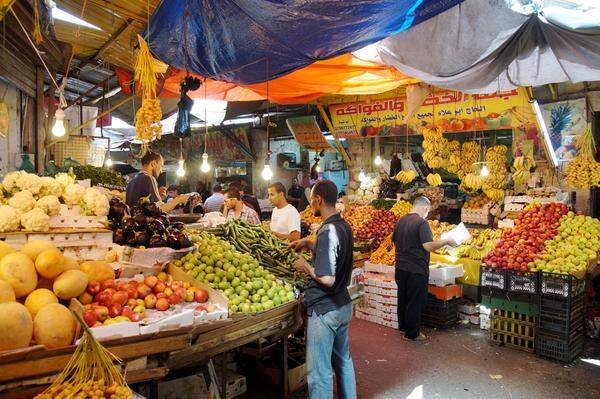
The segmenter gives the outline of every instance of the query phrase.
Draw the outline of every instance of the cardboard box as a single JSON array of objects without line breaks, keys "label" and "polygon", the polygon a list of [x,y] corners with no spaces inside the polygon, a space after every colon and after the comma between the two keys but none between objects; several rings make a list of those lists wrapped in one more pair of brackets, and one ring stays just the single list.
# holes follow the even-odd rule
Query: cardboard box
[{"label": "cardboard box", "polygon": [[[307,370],[306,363],[293,367],[288,364],[288,390],[292,393],[304,387],[307,383]],[[259,365],[259,372],[262,377],[272,385],[282,385],[282,370],[278,368],[263,366],[265,365]]]},{"label": "cardboard box", "polygon": [[203,399],[209,397],[209,392],[204,374],[196,374],[167,381],[161,381],[157,383],[157,397],[164,399],[180,399],[184,397]]},{"label": "cardboard box", "polygon": [[365,272],[369,272],[385,274],[393,276],[395,276],[395,267],[390,265],[376,264],[375,264],[368,261],[364,263],[364,268]]}]

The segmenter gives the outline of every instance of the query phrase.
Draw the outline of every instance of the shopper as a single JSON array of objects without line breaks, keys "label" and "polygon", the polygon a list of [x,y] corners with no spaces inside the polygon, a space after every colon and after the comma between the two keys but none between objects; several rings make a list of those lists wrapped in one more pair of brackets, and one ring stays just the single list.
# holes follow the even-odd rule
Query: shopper
[{"label": "shopper", "polygon": [[272,183],[268,188],[268,196],[269,200],[274,207],[272,213],[270,225],[270,231],[280,238],[292,241],[298,240],[301,236],[301,218],[298,210],[287,201],[285,195],[285,188],[281,182]]},{"label": "shopper", "polygon": [[206,213],[215,212],[220,212],[223,206],[224,202],[224,196],[222,193],[222,188],[220,184],[216,184],[213,188],[213,194],[206,199],[204,203],[204,210]]},{"label": "shopper", "polygon": [[351,228],[336,210],[337,188],[331,180],[321,180],[313,187],[311,195],[311,205],[317,216],[322,216],[323,222],[317,233],[316,242],[306,238],[294,242],[290,245],[295,251],[308,250],[312,252],[314,267],[309,264],[303,257],[299,257],[294,265],[297,270],[307,274],[312,278],[305,292],[305,303],[307,307],[308,321],[306,343],[309,395],[310,399],[333,398],[332,377],[332,363],[336,375],[338,397],[346,399],[356,399],[356,386],[354,369],[349,347],[349,337],[348,333],[349,323],[352,317],[352,306],[347,287],[350,281],[353,261],[353,240]]},{"label": "shopper", "polygon": [[298,209],[300,202],[300,200],[304,194],[304,189],[298,184],[298,180],[299,179],[295,178],[292,180],[292,184],[287,193],[289,203]]},{"label": "shopper", "polygon": [[166,196],[165,201],[167,203],[171,201],[179,195],[179,187],[176,185],[170,185],[167,190],[166,192]]},{"label": "shopper", "polygon": [[197,181],[195,189],[196,192],[201,195],[203,201],[207,201],[205,200],[211,195],[209,190],[207,189],[207,185],[205,182],[201,181]]},{"label": "shopper", "polygon": [[223,210],[223,216],[228,220],[241,220],[253,224],[260,224],[260,220],[256,211],[245,204],[241,199],[241,195],[239,189],[235,186],[231,186],[225,195]]},{"label": "shopper", "polygon": [[160,193],[157,180],[161,173],[164,162],[162,156],[155,152],[148,151],[141,159],[142,165],[142,170],[131,179],[126,188],[126,203],[130,206],[134,206],[138,204],[141,199],[147,197],[150,201],[158,204],[162,211],[168,212],[172,210],[180,204],[185,204],[188,198],[188,195],[179,195],[167,204],[162,202],[162,196]]},{"label": "shopper", "polygon": [[255,210],[261,221],[262,219],[261,214],[261,210],[260,205],[257,199],[253,194],[251,185],[243,179],[240,180],[240,184],[239,188],[242,201],[248,206]]},{"label": "shopper", "polygon": [[419,197],[414,200],[411,212],[403,217],[396,223],[392,237],[395,247],[395,256],[396,264],[395,277],[398,289],[398,305],[397,309],[399,330],[403,332],[406,340],[423,341],[427,339],[426,335],[420,331],[421,312],[427,301],[430,253],[448,245],[455,245],[452,240],[433,240],[432,232],[426,218],[431,208],[430,201],[425,197]]}]

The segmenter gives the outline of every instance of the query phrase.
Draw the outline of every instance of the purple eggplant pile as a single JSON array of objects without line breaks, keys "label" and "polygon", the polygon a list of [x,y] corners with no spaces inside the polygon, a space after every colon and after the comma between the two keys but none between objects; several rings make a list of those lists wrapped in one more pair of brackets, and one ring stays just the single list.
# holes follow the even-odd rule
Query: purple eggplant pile
[{"label": "purple eggplant pile", "polygon": [[168,247],[174,249],[190,248],[193,244],[190,237],[184,231],[184,223],[180,222],[171,223],[167,214],[161,211],[156,204],[143,199],[136,206],[130,207],[117,198],[112,198],[110,202],[109,218],[109,226],[113,232],[113,241],[117,244],[140,248],[147,248]]}]

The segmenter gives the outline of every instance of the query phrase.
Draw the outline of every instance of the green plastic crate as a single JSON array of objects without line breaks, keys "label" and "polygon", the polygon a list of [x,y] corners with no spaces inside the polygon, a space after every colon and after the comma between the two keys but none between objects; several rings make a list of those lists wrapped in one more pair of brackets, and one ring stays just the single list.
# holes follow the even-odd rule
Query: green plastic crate
[{"label": "green plastic crate", "polygon": [[484,295],[482,296],[481,304],[489,308],[499,309],[511,312],[515,312],[526,315],[533,316],[539,316],[539,308],[538,304],[517,301],[500,298]]}]

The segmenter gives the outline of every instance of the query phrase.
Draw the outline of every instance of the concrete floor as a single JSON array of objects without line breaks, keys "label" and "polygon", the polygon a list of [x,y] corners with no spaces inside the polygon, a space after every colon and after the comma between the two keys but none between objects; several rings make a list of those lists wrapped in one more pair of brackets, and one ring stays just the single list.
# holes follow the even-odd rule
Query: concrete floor
[{"label": "concrete floor", "polygon": [[474,326],[459,326],[447,331],[425,330],[431,339],[425,343],[406,342],[396,330],[354,318],[351,324],[350,332],[352,353],[356,372],[358,398],[397,399],[465,399],[474,398],[497,399],[526,399],[600,398],[600,350],[588,344],[584,358],[596,358],[597,366],[580,360],[567,366],[538,358],[525,352],[490,345],[487,340],[487,333]]}]

